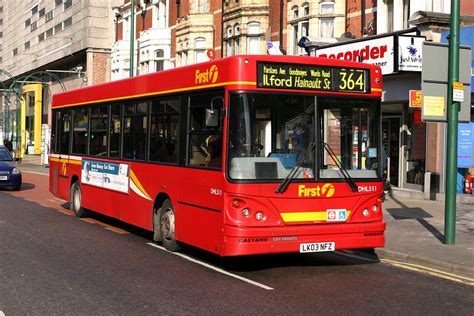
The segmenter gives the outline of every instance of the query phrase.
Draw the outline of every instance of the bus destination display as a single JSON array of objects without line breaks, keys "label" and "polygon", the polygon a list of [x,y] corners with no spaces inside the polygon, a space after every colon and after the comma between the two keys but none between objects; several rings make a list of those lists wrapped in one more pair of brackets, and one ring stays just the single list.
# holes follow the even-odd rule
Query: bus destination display
[{"label": "bus destination display", "polygon": [[349,68],[342,68],[306,65],[273,63],[267,63],[261,62],[257,64],[257,87],[262,88],[292,89],[301,90],[308,90],[357,93],[369,93],[369,70]]}]

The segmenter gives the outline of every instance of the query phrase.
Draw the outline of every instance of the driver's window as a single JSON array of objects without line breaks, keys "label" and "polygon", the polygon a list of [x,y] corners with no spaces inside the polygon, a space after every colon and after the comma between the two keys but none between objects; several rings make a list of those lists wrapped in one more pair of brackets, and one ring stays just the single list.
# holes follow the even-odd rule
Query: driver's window
[{"label": "driver's window", "polygon": [[192,166],[199,166],[214,169],[222,169],[222,159],[223,137],[222,133],[223,125],[223,110],[224,100],[222,92],[214,92],[190,96],[188,100],[188,126],[187,135],[188,139],[187,158],[187,165]]}]

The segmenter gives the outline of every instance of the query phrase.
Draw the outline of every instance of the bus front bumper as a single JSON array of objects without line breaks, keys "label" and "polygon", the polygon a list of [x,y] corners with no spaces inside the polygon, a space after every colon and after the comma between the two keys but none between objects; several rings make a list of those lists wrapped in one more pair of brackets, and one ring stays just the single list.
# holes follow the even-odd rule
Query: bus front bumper
[{"label": "bus front bumper", "polygon": [[231,256],[261,254],[301,252],[301,244],[334,243],[336,250],[350,249],[383,247],[385,242],[384,233],[387,223],[383,222],[345,224],[315,225],[283,227],[249,228],[242,228],[231,226],[224,226],[224,236],[223,247],[221,253],[222,256]]}]

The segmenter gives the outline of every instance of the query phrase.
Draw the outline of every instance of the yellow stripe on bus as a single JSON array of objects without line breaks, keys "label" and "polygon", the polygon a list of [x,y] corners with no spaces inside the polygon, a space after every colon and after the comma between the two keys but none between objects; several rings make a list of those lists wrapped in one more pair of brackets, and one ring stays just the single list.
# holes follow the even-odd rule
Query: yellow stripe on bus
[{"label": "yellow stripe on bus", "polygon": [[[295,222],[316,221],[326,221],[327,217],[327,215],[326,211],[318,211],[314,212],[300,212],[284,213],[280,213],[285,223],[291,222]],[[346,218],[349,218],[351,211],[347,210],[346,213]]]},{"label": "yellow stripe on bus", "polygon": [[137,187],[147,198],[151,200],[150,196],[149,195],[143,187],[139,180],[138,179],[132,169],[130,169],[130,177],[133,182]]}]

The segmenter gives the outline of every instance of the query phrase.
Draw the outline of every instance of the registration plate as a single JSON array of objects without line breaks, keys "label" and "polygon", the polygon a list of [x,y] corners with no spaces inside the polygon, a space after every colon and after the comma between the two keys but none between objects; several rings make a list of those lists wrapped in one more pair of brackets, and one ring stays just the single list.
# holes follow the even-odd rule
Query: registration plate
[{"label": "registration plate", "polygon": [[7,180],[8,178],[8,176],[0,176],[0,180]]},{"label": "registration plate", "polygon": [[306,243],[300,244],[300,253],[317,252],[322,252],[335,251],[335,242],[322,242],[318,243]]}]

